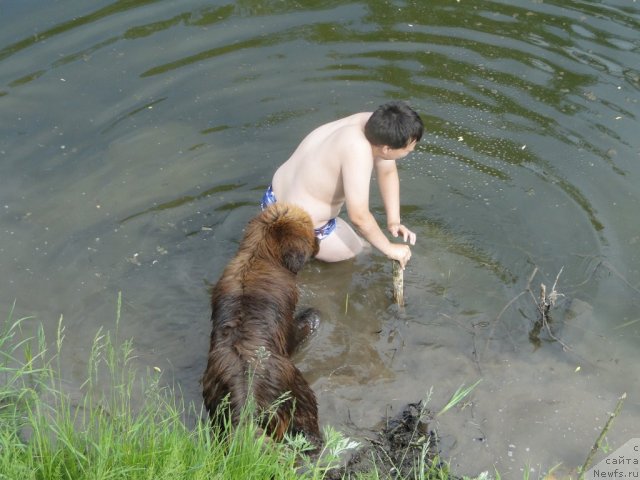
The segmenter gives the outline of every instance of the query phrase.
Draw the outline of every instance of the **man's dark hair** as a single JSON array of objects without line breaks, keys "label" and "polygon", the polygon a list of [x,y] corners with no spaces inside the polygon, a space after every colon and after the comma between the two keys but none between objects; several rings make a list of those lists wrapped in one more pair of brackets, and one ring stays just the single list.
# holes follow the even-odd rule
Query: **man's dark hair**
[{"label": "man's dark hair", "polygon": [[394,149],[404,148],[413,140],[418,141],[421,139],[424,127],[420,116],[410,107],[406,103],[398,101],[392,101],[379,106],[373,113],[365,125],[364,129],[364,133],[367,139],[372,145],[379,146],[386,145]]}]

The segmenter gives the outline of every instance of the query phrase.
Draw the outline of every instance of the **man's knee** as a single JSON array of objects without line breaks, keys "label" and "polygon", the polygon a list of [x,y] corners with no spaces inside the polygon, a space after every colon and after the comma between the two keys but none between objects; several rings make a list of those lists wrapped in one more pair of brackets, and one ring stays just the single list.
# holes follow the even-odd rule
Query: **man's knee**
[{"label": "man's knee", "polygon": [[365,243],[349,225],[343,219],[337,218],[337,228],[327,237],[320,242],[320,248],[316,258],[319,260],[329,262],[336,262],[352,258],[361,253],[365,245]]},{"label": "man's knee", "polygon": [[327,262],[337,262],[350,259],[354,257],[361,252],[348,249],[343,246],[339,248],[330,248],[325,245],[325,249],[321,246],[319,251],[315,258],[322,261]]}]

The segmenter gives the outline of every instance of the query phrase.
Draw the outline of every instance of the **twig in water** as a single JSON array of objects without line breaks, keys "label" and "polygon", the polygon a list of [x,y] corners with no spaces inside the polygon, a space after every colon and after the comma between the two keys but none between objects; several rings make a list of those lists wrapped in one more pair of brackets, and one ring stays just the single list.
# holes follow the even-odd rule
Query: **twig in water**
[{"label": "twig in water", "polygon": [[550,309],[554,306],[557,301],[558,297],[564,296],[564,294],[558,293],[556,290],[557,283],[560,276],[564,268],[564,265],[558,273],[554,282],[551,293],[548,296],[546,293],[546,287],[544,283],[541,284],[541,287],[539,303],[537,303],[538,308],[543,318],[546,318]]},{"label": "twig in water", "polygon": [[556,290],[558,280],[564,268],[564,265],[558,273],[554,282],[551,293],[547,294],[545,284],[541,282],[539,300],[536,300],[529,286],[527,288],[534,299],[537,308],[540,314],[539,322],[544,326],[549,336],[560,344],[564,350],[571,350],[571,348],[560,339],[553,334],[550,327],[549,322],[550,319],[549,314],[550,309],[555,306],[558,298],[564,296],[564,294],[558,293]]},{"label": "twig in water", "polygon": [[563,297],[565,295],[556,291],[557,284],[560,276],[565,266],[562,266],[556,277],[550,293],[547,296],[547,288],[543,282],[540,286],[540,293],[538,299],[533,293],[531,284],[538,271],[538,267],[534,267],[532,272],[528,279],[525,289],[510,300],[502,309],[492,324],[491,330],[486,342],[485,349],[485,353],[488,348],[498,323],[505,312],[524,294],[528,292],[530,294],[539,313],[539,318],[536,322],[536,334],[543,325],[550,338],[562,345],[563,349],[568,350],[572,350],[569,346],[553,334],[549,325],[549,310],[554,307],[559,297]]},{"label": "twig in water", "polygon": [[623,393],[623,395],[619,397],[615,409],[610,415],[605,425],[600,433],[580,470],[578,479],[583,480],[586,472],[589,468],[597,451],[600,449],[602,441],[610,428],[613,421],[619,414],[622,408],[624,401],[626,398],[626,393]]}]

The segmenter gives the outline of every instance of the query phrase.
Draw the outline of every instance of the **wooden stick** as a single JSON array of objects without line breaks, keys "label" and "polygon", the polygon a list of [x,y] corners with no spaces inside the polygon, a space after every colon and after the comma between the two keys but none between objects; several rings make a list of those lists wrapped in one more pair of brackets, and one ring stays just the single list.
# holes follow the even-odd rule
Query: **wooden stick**
[{"label": "wooden stick", "polygon": [[404,307],[403,278],[403,270],[401,267],[399,262],[393,259],[393,298],[396,304],[401,307]]}]

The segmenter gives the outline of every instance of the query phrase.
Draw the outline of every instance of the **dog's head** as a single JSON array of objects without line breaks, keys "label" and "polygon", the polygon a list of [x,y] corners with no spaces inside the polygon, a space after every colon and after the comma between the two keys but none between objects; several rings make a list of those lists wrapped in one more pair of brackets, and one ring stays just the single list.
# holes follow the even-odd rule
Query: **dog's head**
[{"label": "dog's head", "polygon": [[245,233],[243,245],[248,244],[260,250],[263,255],[267,255],[283,265],[293,273],[298,273],[309,260],[318,253],[319,242],[315,235],[312,221],[308,213],[302,208],[290,203],[276,202],[268,207],[250,222]]}]

